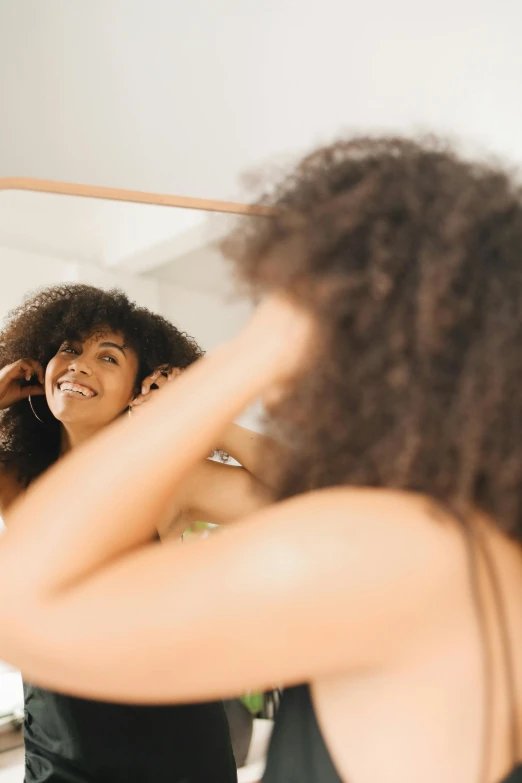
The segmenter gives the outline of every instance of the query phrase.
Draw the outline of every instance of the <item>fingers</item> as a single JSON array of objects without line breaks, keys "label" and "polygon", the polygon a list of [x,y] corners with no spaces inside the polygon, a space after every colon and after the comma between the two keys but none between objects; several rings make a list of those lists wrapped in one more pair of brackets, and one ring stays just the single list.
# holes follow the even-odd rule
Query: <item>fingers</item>
[{"label": "fingers", "polygon": [[8,380],[21,379],[28,381],[35,376],[37,377],[39,382],[44,386],[45,377],[42,365],[37,361],[30,359],[21,359],[4,368],[2,372],[4,379]]},{"label": "fingers", "polygon": [[28,370],[28,366],[25,360],[20,360],[10,365],[6,366],[3,370],[3,375],[6,380],[18,379],[22,379],[26,377]]},{"label": "fingers", "polygon": [[160,368],[162,367],[156,369],[153,373],[146,377],[142,384],[141,393],[135,400],[134,403],[140,404],[142,398],[150,392],[153,385],[161,389],[167,383],[180,375],[182,371],[180,368],[175,368],[169,369],[168,367]]},{"label": "fingers", "polygon": [[146,395],[150,391],[152,386],[155,385],[160,388],[166,383],[167,379],[162,373],[160,369],[156,370],[143,381],[141,392],[142,395]]},{"label": "fingers", "polygon": [[30,396],[35,397],[33,396],[45,395],[45,389],[41,386],[29,386],[27,387],[22,387],[20,390],[20,399],[25,399]]},{"label": "fingers", "polygon": [[152,394],[148,393],[139,395],[131,401],[130,406],[133,410],[134,409],[152,399]]},{"label": "fingers", "polygon": [[[134,413],[139,406],[153,398],[151,393],[163,387],[169,382],[173,380],[182,373],[182,369],[177,367],[169,369],[167,366],[156,369],[153,373],[146,377],[142,384],[141,393],[134,398],[128,405]],[[158,388],[152,388],[153,386]]]},{"label": "fingers", "polygon": [[145,395],[149,392],[152,385],[154,384],[157,371],[146,377],[142,384],[141,391],[141,395],[139,396]]},{"label": "fingers", "polygon": [[38,363],[37,364],[37,368],[38,366],[37,372],[37,376],[39,381],[42,386],[45,386],[45,371],[42,365]]},{"label": "fingers", "polygon": [[[149,397],[146,397],[142,402],[138,402],[134,401],[129,405],[130,413],[132,420],[136,415],[140,415],[144,408],[143,402],[148,402]],[[151,394],[150,398],[153,396]]]},{"label": "fingers", "polygon": [[39,382],[43,385],[44,383],[44,372],[43,368],[40,363],[34,360],[30,359],[23,359],[19,362],[21,371],[25,380],[28,381],[32,378],[36,376]]},{"label": "fingers", "polygon": [[[141,389],[141,393],[134,398],[130,403],[130,407],[134,410],[148,400],[152,399],[152,392],[163,387],[169,382],[173,380],[181,374],[182,370],[179,368],[160,367],[144,379]],[[152,389],[153,386],[157,388]]]},{"label": "fingers", "polygon": [[26,381],[30,381],[34,377],[36,376],[41,384],[44,385],[44,372],[43,368],[37,361],[28,359],[24,359],[20,361],[21,370]]}]

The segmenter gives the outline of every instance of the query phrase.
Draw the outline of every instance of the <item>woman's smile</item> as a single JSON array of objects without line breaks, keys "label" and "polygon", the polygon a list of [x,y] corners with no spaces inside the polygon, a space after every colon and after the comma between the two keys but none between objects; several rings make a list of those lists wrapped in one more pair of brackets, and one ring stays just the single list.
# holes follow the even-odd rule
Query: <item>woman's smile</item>
[{"label": "woman's smile", "polygon": [[99,395],[92,387],[77,381],[71,378],[66,378],[64,379],[60,379],[56,385],[58,392],[63,396],[74,398],[82,400],[91,399]]}]

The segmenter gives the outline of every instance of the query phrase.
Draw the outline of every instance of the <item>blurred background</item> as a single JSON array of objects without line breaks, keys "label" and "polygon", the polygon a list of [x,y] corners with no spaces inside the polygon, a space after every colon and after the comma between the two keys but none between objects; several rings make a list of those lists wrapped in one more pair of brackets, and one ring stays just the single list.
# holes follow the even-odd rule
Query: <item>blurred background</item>
[{"label": "blurred background", "polygon": [[[248,201],[257,193],[247,188],[242,175],[262,169],[265,175],[313,146],[350,131],[438,131],[515,161],[522,159],[522,55],[519,44],[522,8],[515,0],[448,0],[419,4],[411,0],[355,2],[299,0],[190,0],[0,0],[0,177],[30,177],[203,198]],[[227,228],[207,213],[10,192],[0,194],[0,316],[17,303],[25,290],[61,280],[87,281],[102,286],[119,285],[139,301],[172,318],[210,350],[236,331],[248,316],[248,304],[229,300],[228,270],[209,242]]]},{"label": "blurred background", "polygon": [[[519,41],[522,22],[522,5],[515,0],[441,0],[424,4],[409,0],[353,2],[346,0],[138,0],[0,0],[0,177],[27,177],[212,199],[250,201],[256,194],[257,171],[261,168],[268,182],[281,166],[317,144],[352,131],[439,132],[463,139],[470,150],[485,150],[518,164],[522,159],[522,54]],[[230,227],[231,217],[211,213],[6,190],[0,192],[0,319],[30,290],[67,280],[123,289],[136,301],[166,316],[210,350],[239,331],[251,312],[249,303],[232,294],[232,281],[216,245]],[[0,666],[0,718],[21,714],[19,675]],[[0,753],[0,781],[21,780],[19,764],[13,773],[9,753]],[[242,419],[247,426],[258,427],[258,411],[252,410]]]}]

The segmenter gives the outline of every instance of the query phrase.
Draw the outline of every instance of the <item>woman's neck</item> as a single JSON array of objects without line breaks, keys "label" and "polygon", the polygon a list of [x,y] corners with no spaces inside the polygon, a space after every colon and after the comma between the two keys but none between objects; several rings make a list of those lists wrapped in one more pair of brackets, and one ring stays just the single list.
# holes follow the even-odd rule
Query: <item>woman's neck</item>
[{"label": "woman's neck", "polygon": [[80,445],[94,435],[96,431],[91,428],[68,428],[62,424],[61,433],[61,446],[60,453],[62,456],[74,448]]}]

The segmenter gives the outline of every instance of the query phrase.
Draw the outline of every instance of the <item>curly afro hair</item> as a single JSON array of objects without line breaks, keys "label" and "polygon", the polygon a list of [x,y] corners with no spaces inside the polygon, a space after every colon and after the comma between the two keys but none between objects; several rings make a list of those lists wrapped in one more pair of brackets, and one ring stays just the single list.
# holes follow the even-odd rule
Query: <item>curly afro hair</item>
[{"label": "curly afro hair", "polygon": [[491,516],[502,530],[522,542],[522,190],[515,177],[496,162],[470,162],[436,137],[417,140],[389,137],[357,137],[339,141],[308,156],[260,204],[275,207],[275,217],[251,220],[239,227],[223,245],[240,279],[257,298],[269,292],[284,291],[316,315],[321,349],[318,359],[311,359],[288,396],[270,413],[268,428],[296,445],[291,462],[280,465],[280,498],[310,489],[338,485],[397,488],[427,494],[462,516],[477,508]]},{"label": "curly afro hair", "polygon": [[[136,382],[136,391],[140,388],[142,380],[160,366],[185,368],[204,354],[196,342],[165,319],[130,301],[124,293],[118,290],[105,291],[88,285],[70,284],[46,288],[29,295],[22,304],[8,315],[0,337],[0,368],[23,358],[35,359],[45,367],[65,340],[85,339],[103,328],[122,333],[126,342],[137,354],[139,366]],[[60,424],[52,415],[43,396],[34,398],[33,403],[45,426],[35,418],[26,399],[19,402],[0,413],[0,439],[3,462],[16,472],[20,481],[26,485],[48,468],[59,456],[61,443]]]}]

